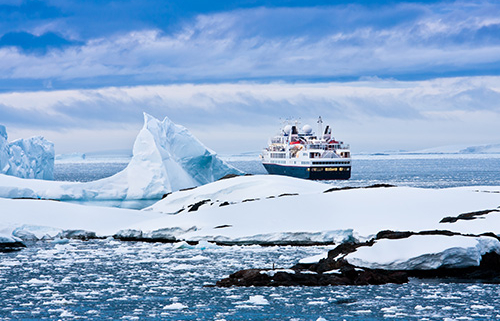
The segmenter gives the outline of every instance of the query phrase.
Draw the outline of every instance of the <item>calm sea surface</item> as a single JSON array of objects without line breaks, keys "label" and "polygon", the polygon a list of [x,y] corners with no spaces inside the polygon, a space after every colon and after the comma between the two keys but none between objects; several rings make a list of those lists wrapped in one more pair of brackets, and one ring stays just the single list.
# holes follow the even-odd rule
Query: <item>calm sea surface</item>
[{"label": "calm sea surface", "polygon": [[[179,248],[170,244],[156,244],[101,240],[88,242],[70,241],[63,244],[51,241],[37,242],[22,251],[0,255],[0,320],[79,319],[110,320],[140,320],[151,319],[174,320],[372,320],[389,319],[412,320],[492,320],[500,318],[500,285],[447,283],[415,280],[405,285],[362,286],[356,287],[327,287],[233,288],[225,289],[205,287],[240,269],[251,268],[290,267],[301,258],[325,252],[332,247],[269,247],[249,246],[217,247],[205,249]],[[401,158],[373,157],[353,160],[352,179],[346,182],[330,182],[335,185],[361,186],[379,183],[430,188],[440,188],[470,185],[500,185],[500,158],[491,157],[469,158]],[[125,163],[67,163],[56,165],[55,175],[57,180],[87,181],[109,176],[126,167]],[[264,168],[255,160],[232,160],[233,165],[251,174],[265,174]]]},{"label": "calm sea surface", "polygon": [[[330,184],[344,186],[362,186],[380,183],[391,184],[401,186],[408,186],[430,188],[439,188],[478,185],[500,185],[500,155],[494,156],[481,155],[474,157],[459,158],[458,156],[427,156],[417,155],[410,158],[408,156],[398,158],[383,156],[378,157],[374,156],[362,158],[353,158],[352,163],[352,178],[347,181],[331,181]],[[71,163],[55,164],[55,180],[76,181],[86,182],[110,176],[126,167],[127,163],[108,163],[91,162],[87,163]],[[229,160],[230,164],[249,174],[268,174],[259,160]]]}]

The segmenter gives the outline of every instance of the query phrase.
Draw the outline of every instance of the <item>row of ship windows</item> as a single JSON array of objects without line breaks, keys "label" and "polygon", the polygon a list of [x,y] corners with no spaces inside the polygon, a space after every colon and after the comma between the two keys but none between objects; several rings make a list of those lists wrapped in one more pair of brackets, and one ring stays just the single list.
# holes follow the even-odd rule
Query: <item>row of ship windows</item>
[{"label": "row of ship windows", "polygon": [[271,160],[270,163],[281,164],[285,164],[288,162],[284,161],[281,161]]},{"label": "row of ship windows", "polygon": [[[312,162],[313,165],[349,165],[349,162]],[[271,160],[268,162],[272,163],[281,164],[287,164],[287,162],[286,161]],[[303,165],[308,165],[311,163],[307,161],[301,161],[300,164]],[[295,162],[294,160],[293,164],[297,164],[296,160]]]},{"label": "row of ship windows", "polygon": [[309,169],[308,170],[316,172],[323,171],[350,171],[350,167],[313,167]]},{"label": "row of ship windows", "polygon": [[286,158],[286,153],[271,153],[270,156],[271,154],[271,158]]},{"label": "row of ship windows", "polygon": [[321,162],[315,162],[317,161],[311,163],[314,165],[339,165],[344,164],[346,165],[350,163],[348,161],[332,162],[325,161]]}]

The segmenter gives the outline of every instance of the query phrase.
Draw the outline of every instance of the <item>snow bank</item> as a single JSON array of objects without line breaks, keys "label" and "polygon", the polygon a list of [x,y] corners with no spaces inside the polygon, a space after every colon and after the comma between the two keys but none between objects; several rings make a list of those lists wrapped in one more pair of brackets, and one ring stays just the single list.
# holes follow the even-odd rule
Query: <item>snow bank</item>
[{"label": "snow bank", "polygon": [[[239,242],[287,240],[322,243],[327,242],[339,242],[350,240],[364,241],[373,237],[381,230],[410,231],[449,230],[461,233],[480,234],[486,232],[500,233],[500,212],[493,212],[473,220],[459,220],[454,223],[439,223],[446,216],[457,216],[464,213],[497,208],[500,204],[500,187],[469,187],[442,189],[427,189],[404,187],[343,190],[323,193],[329,186],[316,182],[303,181],[283,176],[255,176],[234,178],[210,184],[188,191],[175,192],[149,208],[168,213],[182,208],[187,209],[199,200],[210,199],[195,211],[185,210],[176,215],[168,215],[132,228],[142,230],[153,230],[163,226],[189,228],[196,225],[196,229],[176,237],[184,239],[228,242],[232,241]],[[289,191],[295,191],[296,195],[268,198],[263,195],[273,195],[270,180],[279,179],[279,184],[288,185]],[[261,196],[260,198],[245,202],[239,202],[243,195]],[[226,206],[220,206],[226,199],[234,201]]]},{"label": "snow bank", "polygon": [[0,124],[0,174],[4,174],[24,178],[49,180],[53,179],[54,161],[54,145],[40,136],[25,139],[21,139],[8,143],[8,136],[5,127]]},{"label": "snow bank", "polygon": [[68,203],[54,201],[34,200],[20,200],[4,199],[0,198],[0,234],[6,236],[15,236],[24,240],[49,239],[56,237],[58,234],[66,230],[81,230],[93,232],[98,236],[103,237],[114,235],[118,231],[126,228],[133,224],[139,223],[145,220],[156,219],[164,215],[159,213],[147,212],[141,212],[133,210],[104,207],[86,206]]},{"label": "snow bank", "polygon": [[298,194],[302,195],[314,193],[320,193],[331,186],[321,183],[283,176],[273,175],[255,176],[244,176],[221,180],[210,184],[198,187],[194,189],[176,192],[169,195],[164,199],[145,209],[170,214],[178,213],[183,210],[192,208],[193,205],[200,202],[204,202],[203,207],[218,207],[240,203],[280,197],[293,196]]},{"label": "snow bank", "polygon": [[55,182],[15,179],[0,175],[0,197],[15,198],[23,197],[66,200],[123,200],[158,199],[167,193],[212,182],[228,174],[243,174],[219,159],[215,153],[207,148],[199,141],[184,127],[174,124],[167,118],[162,122],[144,113],[144,124],[135,141],[133,151],[133,156],[128,165],[124,170],[110,177],[96,181],[84,183]]},{"label": "snow bank", "polygon": [[496,238],[489,237],[445,236],[434,235],[422,236],[415,235],[405,239],[392,240],[386,239],[379,240],[371,247],[361,247],[355,252],[349,254],[344,258],[350,263],[359,267],[390,270],[427,270],[441,268],[462,268],[472,266],[479,266],[483,254],[490,252],[495,252],[500,254],[500,243]]}]

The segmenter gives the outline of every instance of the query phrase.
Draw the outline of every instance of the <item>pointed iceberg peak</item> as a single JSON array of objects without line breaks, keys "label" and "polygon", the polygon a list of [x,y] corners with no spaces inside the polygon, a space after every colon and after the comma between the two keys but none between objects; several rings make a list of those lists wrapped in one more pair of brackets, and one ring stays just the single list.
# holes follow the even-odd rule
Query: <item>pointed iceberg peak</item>
[{"label": "pointed iceberg peak", "polygon": [[137,137],[134,144],[132,160],[124,171],[117,176],[127,176],[127,199],[156,198],[173,191],[205,184],[218,180],[228,174],[235,174],[239,175],[243,173],[221,160],[216,153],[206,147],[184,127],[176,124],[166,117],[161,121],[144,112],[144,125]]},{"label": "pointed iceberg peak", "polygon": [[3,137],[5,141],[6,139],[7,141],[8,137],[5,126],[1,125],[0,126],[0,137]]}]

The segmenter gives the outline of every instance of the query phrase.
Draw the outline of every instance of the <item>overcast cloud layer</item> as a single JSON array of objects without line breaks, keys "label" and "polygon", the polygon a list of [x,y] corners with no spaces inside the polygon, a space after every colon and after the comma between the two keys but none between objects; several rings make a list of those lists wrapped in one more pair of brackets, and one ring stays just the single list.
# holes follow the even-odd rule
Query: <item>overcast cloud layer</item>
[{"label": "overcast cloud layer", "polygon": [[257,150],[265,145],[268,137],[277,130],[280,118],[296,117],[314,125],[315,118],[320,115],[334,126],[338,137],[351,143],[354,151],[377,151],[391,149],[417,149],[453,144],[499,143],[500,97],[500,2],[491,0],[402,2],[392,1],[338,1],[332,6],[330,1],[268,0],[221,2],[175,1],[98,1],[49,0],[43,1],[0,0],[0,124],[6,125],[11,138],[43,134],[56,143],[57,152],[131,148],[133,140],[141,126],[143,110],[159,118],[166,116],[190,129],[212,148],[222,152]]},{"label": "overcast cloud layer", "polygon": [[[212,148],[222,152],[259,150],[267,142],[267,138],[279,129],[281,119],[288,117],[301,118],[302,124],[309,123],[315,128],[316,117],[320,115],[333,126],[335,135],[339,138],[350,142],[356,151],[374,151],[397,149],[419,149],[452,144],[475,144],[500,142],[498,126],[500,122],[500,77],[463,77],[420,81],[370,80],[351,82],[289,84],[285,83],[258,84],[254,83],[117,87],[87,90],[69,90],[45,92],[7,93],[0,95],[0,119],[9,119],[8,126],[14,128],[27,127],[38,130],[56,142],[62,152],[75,147],[91,149],[92,144],[104,144],[98,139],[100,130],[109,141],[108,148],[131,148],[134,137],[141,126],[143,110],[161,119],[166,115],[174,121],[187,127]],[[73,139],[67,143],[68,132]]]}]

